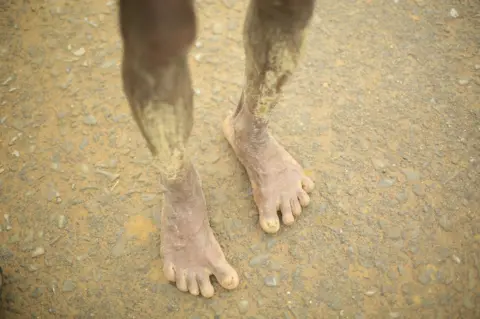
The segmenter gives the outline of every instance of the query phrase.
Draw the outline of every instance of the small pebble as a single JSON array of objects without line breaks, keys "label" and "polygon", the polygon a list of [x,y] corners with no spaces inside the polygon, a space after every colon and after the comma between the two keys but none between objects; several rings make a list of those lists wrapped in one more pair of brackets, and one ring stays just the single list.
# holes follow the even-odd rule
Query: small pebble
[{"label": "small pebble", "polygon": [[9,84],[14,78],[13,76],[10,76],[1,84],[5,86]]},{"label": "small pebble", "polygon": [[452,260],[458,264],[462,263],[461,262],[461,259],[457,256],[456,255],[452,255]]},{"label": "small pebble", "polygon": [[438,222],[440,226],[444,231],[448,232],[452,231],[453,227],[452,223],[447,215],[444,215],[439,218]]},{"label": "small pebble", "polygon": [[76,285],[73,281],[69,280],[65,280],[62,288],[63,292],[70,292],[76,289]]},{"label": "small pebble", "polygon": [[382,188],[386,188],[390,187],[394,184],[394,180],[390,179],[383,179],[378,182],[377,187]]},{"label": "small pebble", "polygon": [[252,267],[263,264],[264,263],[268,260],[269,256],[270,255],[259,255],[254,257],[250,260],[249,265]]},{"label": "small pebble", "polygon": [[29,264],[27,268],[30,272],[34,272],[40,269],[40,267],[36,265],[30,264],[30,266]]},{"label": "small pebble", "polygon": [[333,300],[327,305],[331,308],[335,310],[342,310],[342,304],[339,298],[337,297],[333,297]]},{"label": "small pebble", "polygon": [[408,199],[408,193],[404,191],[402,192],[397,193],[395,199],[396,197],[396,199],[400,204],[405,203]]},{"label": "small pebble", "polygon": [[96,119],[93,115],[89,114],[85,116],[83,120],[83,123],[87,125],[95,125],[97,124],[97,120]]},{"label": "small pebble", "polygon": [[382,170],[386,168],[387,166],[386,162],[383,160],[379,158],[372,158],[372,163],[375,169],[378,170]]},{"label": "small pebble", "polygon": [[13,146],[18,138],[18,136],[14,136],[9,142],[8,144],[9,146]]},{"label": "small pebble", "polygon": [[438,272],[435,267],[431,265],[428,265],[424,268],[423,268],[419,274],[418,278],[419,282],[423,284],[423,285],[427,285],[438,279]]},{"label": "small pebble", "polygon": [[267,249],[269,250],[273,248],[277,242],[275,239],[271,238],[267,241]]},{"label": "small pebble", "polygon": [[417,196],[422,197],[425,195],[425,190],[424,186],[420,184],[417,184],[412,187],[412,189],[413,193]]},{"label": "small pebble", "polygon": [[12,227],[9,214],[4,214],[5,226],[6,230],[8,231],[12,229]]},{"label": "small pebble", "polygon": [[85,54],[86,50],[82,47],[72,53],[74,54],[74,55],[78,57],[81,56],[83,56]]},{"label": "small pebble", "polygon": [[33,298],[37,298],[41,296],[42,296],[43,292],[43,288],[37,287],[32,291],[31,296]]},{"label": "small pebble", "polygon": [[422,272],[418,277],[418,280],[424,285],[426,285],[430,283],[431,282],[430,273],[426,272]]},{"label": "small pebble", "polygon": [[89,257],[89,255],[87,254],[83,254],[85,255],[80,255],[76,257],[77,262],[78,261],[82,261]]},{"label": "small pebble", "polygon": [[60,215],[58,218],[57,224],[58,228],[62,229],[66,226],[67,220],[65,216],[64,215]]},{"label": "small pebble", "polygon": [[269,287],[276,287],[277,285],[277,281],[276,277],[272,276],[266,276],[264,280],[265,285]]},{"label": "small pebble", "polygon": [[14,150],[12,153],[13,156],[18,157],[20,156],[20,154],[18,150]]},{"label": "small pebble", "polygon": [[459,81],[458,79],[458,84],[463,85],[465,85],[469,84],[469,80],[467,79],[460,79]]},{"label": "small pebble", "polygon": [[87,137],[83,137],[81,144],[79,146],[80,149],[83,150],[84,150],[87,145],[88,147],[89,141],[88,143],[88,139]]},{"label": "small pebble", "polygon": [[111,173],[107,171],[99,169],[96,169],[96,173],[104,176],[110,179],[111,182],[113,182],[119,178],[120,176],[120,174],[117,174]]},{"label": "small pebble", "polygon": [[454,8],[452,8],[449,13],[452,18],[458,18],[459,16],[459,15],[458,11]]},{"label": "small pebble", "polygon": [[365,292],[366,297],[367,296],[371,296],[375,295],[377,291],[373,289],[371,290],[369,290]]},{"label": "small pebble", "polygon": [[238,303],[238,307],[240,314],[244,314],[248,312],[249,308],[249,302],[246,300],[242,300]]},{"label": "small pebble", "polygon": [[389,315],[390,318],[395,318],[393,319],[397,318],[400,318],[401,314],[398,312],[390,312]]},{"label": "small pebble", "polygon": [[38,247],[32,252],[32,256],[33,258],[38,257],[44,254],[45,252],[44,248],[42,247]]},{"label": "small pebble", "polygon": [[410,168],[404,168],[406,169],[402,169],[403,174],[405,175],[408,181],[418,181],[420,178],[420,173]]}]

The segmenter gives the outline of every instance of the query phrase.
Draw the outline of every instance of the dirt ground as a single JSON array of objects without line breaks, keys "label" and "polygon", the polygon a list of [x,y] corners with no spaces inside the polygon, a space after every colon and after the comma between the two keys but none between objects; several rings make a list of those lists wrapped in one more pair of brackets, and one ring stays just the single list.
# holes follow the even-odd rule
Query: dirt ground
[{"label": "dirt ground", "polygon": [[317,181],[311,205],[293,226],[285,227],[275,236],[262,233],[246,175],[221,133],[222,119],[237,104],[243,84],[244,58],[241,33],[247,1],[198,0],[199,36],[191,54],[196,110],[196,124],[190,145],[203,180],[213,228],[229,260],[239,273],[241,282],[237,290],[227,292],[215,283],[216,295],[210,300],[181,293],[163,277],[159,249],[159,210],[161,206],[159,179],[150,163],[150,155],[132,117],[122,90],[120,67],[122,46],[118,34],[116,1],[0,0],[0,219],[0,263],[7,277],[3,293],[2,318],[244,318],[255,319],[278,318],[480,318],[480,0],[318,0],[302,62],[270,121],[273,132]]}]

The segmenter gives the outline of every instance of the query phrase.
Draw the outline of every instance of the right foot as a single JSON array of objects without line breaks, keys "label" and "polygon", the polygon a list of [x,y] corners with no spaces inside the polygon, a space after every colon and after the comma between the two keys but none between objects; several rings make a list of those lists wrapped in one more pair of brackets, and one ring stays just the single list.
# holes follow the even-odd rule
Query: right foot
[{"label": "right foot", "polygon": [[225,120],[223,128],[225,136],[240,161],[245,168],[251,182],[254,199],[259,211],[259,221],[263,230],[268,233],[276,233],[280,227],[277,211],[281,211],[283,223],[290,226],[302,211],[302,207],[306,207],[310,201],[309,193],[314,189],[314,182],[306,176],[301,166],[275,139],[268,131],[266,124],[259,124],[255,118],[247,109],[243,108],[235,117],[231,115]]},{"label": "right foot", "polygon": [[209,277],[213,274],[219,283],[226,289],[233,289],[237,287],[239,282],[238,274],[226,260],[225,256],[210,227],[205,200],[199,176],[192,164],[182,180],[166,186],[167,190],[165,194],[164,205],[162,215],[162,237],[161,248],[164,260],[164,274],[169,281],[175,282],[178,289],[184,292],[189,292],[194,295],[201,295],[208,298],[213,296],[214,290]]}]

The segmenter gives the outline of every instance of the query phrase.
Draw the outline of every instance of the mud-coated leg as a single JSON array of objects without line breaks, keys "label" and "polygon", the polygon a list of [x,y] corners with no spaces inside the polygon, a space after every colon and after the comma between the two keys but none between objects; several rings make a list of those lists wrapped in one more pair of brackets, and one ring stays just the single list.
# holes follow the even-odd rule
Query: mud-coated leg
[{"label": "mud-coated leg", "polygon": [[193,123],[193,99],[187,55],[196,35],[196,25],[193,2],[189,0],[119,0],[121,34],[124,47],[122,73],[125,93],[135,119],[155,159],[155,164],[160,170],[163,185],[166,190],[164,194],[164,205],[162,213],[161,246],[164,263],[164,273],[168,280],[176,282],[178,289],[196,295],[211,297],[214,292],[209,275],[215,275],[222,286],[228,289],[234,289],[238,284],[238,274],[228,263],[209,225],[206,206],[199,176],[185,151]]},{"label": "mud-coated leg", "polygon": [[[281,225],[276,211],[281,211],[283,223],[288,225],[293,223],[296,216],[300,215],[302,208],[308,205],[310,200],[308,194],[314,187],[313,181],[305,175],[302,168],[293,158],[268,132],[268,121],[270,113],[279,100],[282,89],[298,64],[306,28],[313,14],[314,0],[251,0],[248,10],[244,30],[244,44],[246,57],[245,76],[245,84],[239,104],[233,115],[227,117],[224,123],[224,133],[240,161],[246,169],[252,185],[254,199],[259,211],[261,227],[268,233],[276,233]],[[292,108],[301,107],[295,104]]]}]

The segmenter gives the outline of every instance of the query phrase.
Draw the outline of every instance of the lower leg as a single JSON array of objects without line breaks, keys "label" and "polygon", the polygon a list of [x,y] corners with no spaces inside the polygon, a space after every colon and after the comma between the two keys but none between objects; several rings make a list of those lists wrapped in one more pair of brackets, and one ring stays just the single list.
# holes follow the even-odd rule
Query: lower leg
[{"label": "lower leg", "polygon": [[161,246],[164,259],[164,273],[168,280],[175,281],[180,290],[209,297],[213,295],[213,289],[209,276],[213,274],[225,288],[235,288],[238,284],[238,275],[228,263],[209,225],[206,206],[199,176],[186,154],[185,149],[193,124],[193,98],[187,59],[188,50],[195,38],[195,19],[192,0],[120,0],[120,23],[124,49],[122,68],[124,90],[135,119],[154,157],[155,164],[160,170],[163,185],[166,189],[162,214],[162,239]]},{"label": "lower leg", "polygon": [[284,85],[289,79],[296,68],[300,57],[306,29],[313,13],[314,0],[251,0],[248,10],[244,28],[244,45],[246,56],[246,81],[243,98],[243,103],[238,106],[236,114],[245,106],[255,117],[258,122],[266,124],[270,112],[276,105],[280,97],[281,91]]},{"label": "lower leg", "polygon": [[276,232],[279,228],[278,209],[282,214],[284,224],[293,224],[294,216],[301,214],[301,207],[309,204],[309,197],[306,193],[313,189],[313,182],[305,176],[301,167],[290,155],[268,132],[268,120],[270,112],[278,102],[283,87],[296,67],[300,56],[305,30],[313,14],[314,0],[251,0],[245,22],[244,39],[246,58],[246,81],[240,102],[233,116],[227,118],[224,127],[226,136],[248,173],[252,186],[255,201],[259,210],[261,227],[267,232]]}]

